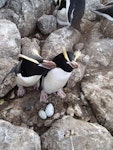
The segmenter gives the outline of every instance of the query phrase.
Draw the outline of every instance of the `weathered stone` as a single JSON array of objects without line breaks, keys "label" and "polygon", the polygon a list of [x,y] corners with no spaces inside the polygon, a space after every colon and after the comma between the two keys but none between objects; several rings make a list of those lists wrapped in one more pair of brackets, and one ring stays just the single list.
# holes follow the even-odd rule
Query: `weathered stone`
[{"label": "weathered stone", "polygon": [[8,1],[5,7],[2,7],[4,8],[0,10],[0,18],[5,18],[9,20],[10,20],[16,24],[19,29],[20,32],[22,36],[23,37],[33,34],[34,31],[35,33],[36,27],[36,22],[38,18],[39,17],[46,13],[49,13],[51,8],[51,5],[52,1],[48,0],[31,0],[33,1],[25,0],[8,0]]},{"label": "weathered stone", "polygon": [[56,30],[56,17],[55,17],[52,15],[45,15],[41,16],[38,20],[37,25],[39,29],[41,32],[41,33],[45,34],[49,34],[55,30]]},{"label": "weathered stone", "polygon": [[48,150],[54,150],[52,149],[59,150],[69,150],[73,149],[78,150],[90,149],[97,150],[112,150],[113,148],[113,138],[109,132],[103,127],[97,124],[90,123],[74,119],[74,118],[67,116],[66,116],[62,118],[64,119],[59,120],[55,123],[52,126],[48,131],[41,136],[42,144],[42,148]]},{"label": "weathered stone", "polygon": [[113,125],[112,127],[113,121],[113,116],[112,118],[113,112],[113,72],[105,70],[106,71],[96,73],[96,75],[91,77],[86,78],[82,84],[82,89],[86,97],[90,103],[90,107],[91,106],[96,117],[99,123],[103,125],[105,127],[113,134]]},{"label": "weathered stone", "polygon": [[102,19],[100,23],[100,29],[104,37],[109,38],[113,38],[113,29],[112,31],[113,27],[113,22],[106,19]]},{"label": "weathered stone", "polygon": [[30,57],[32,56],[33,57],[34,55],[34,59],[36,54],[37,56],[38,52],[40,55],[40,49],[39,42],[36,38],[30,39],[26,37],[24,38],[22,38],[22,54],[23,54]]},{"label": "weathered stone", "polygon": [[[21,39],[20,34],[15,24],[10,21],[6,20],[2,20],[1,18],[0,23],[0,42],[1,40],[0,45],[0,83],[1,83],[3,79],[10,70],[16,65],[18,61],[17,62],[17,57],[20,52],[21,44]],[[4,96],[16,85],[15,80],[13,75],[12,74],[8,76],[7,81],[3,82],[0,86],[0,97],[2,97]]]},{"label": "weathered stone", "polygon": [[0,121],[0,149],[3,150],[41,150],[40,139],[40,138],[34,131],[27,128],[26,128],[15,126],[8,122],[1,120]]},{"label": "weathered stone", "polygon": [[45,43],[42,49],[42,55],[43,57],[49,59],[47,58],[51,58],[57,55],[62,52],[63,47],[67,48],[65,49],[67,50],[71,50],[72,52],[72,49],[73,45],[79,42],[80,38],[80,33],[78,31],[68,27],[64,27],[62,28],[57,30],[51,33],[45,41]]},{"label": "weathered stone", "polygon": [[17,56],[20,52],[21,39],[20,34],[15,24],[10,21],[6,20],[4,20],[0,19],[0,58],[7,57],[17,57]]},{"label": "weathered stone", "polygon": [[91,10],[95,10],[97,7],[101,5],[101,0],[87,0],[86,3],[86,7],[84,16],[85,17],[83,18],[91,21],[96,19],[96,14],[91,12]]},{"label": "weathered stone", "polygon": [[0,8],[2,8],[5,4],[7,1],[8,0],[1,0],[0,3]]}]

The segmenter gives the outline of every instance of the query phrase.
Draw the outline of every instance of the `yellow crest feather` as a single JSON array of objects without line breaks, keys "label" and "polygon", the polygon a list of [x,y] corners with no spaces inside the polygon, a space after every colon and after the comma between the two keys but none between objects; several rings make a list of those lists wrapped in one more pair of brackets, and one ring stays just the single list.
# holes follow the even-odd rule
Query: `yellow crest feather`
[{"label": "yellow crest feather", "polygon": [[23,58],[36,64],[38,64],[40,63],[36,60],[27,56],[20,54],[19,53],[19,57]]},{"label": "yellow crest feather", "polygon": [[81,53],[79,50],[75,53],[75,60],[74,58],[75,61],[80,57]]},{"label": "yellow crest feather", "polygon": [[70,61],[68,56],[67,53],[66,49],[67,48],[63,47],[63,52],[64,58],[68,61]]}]

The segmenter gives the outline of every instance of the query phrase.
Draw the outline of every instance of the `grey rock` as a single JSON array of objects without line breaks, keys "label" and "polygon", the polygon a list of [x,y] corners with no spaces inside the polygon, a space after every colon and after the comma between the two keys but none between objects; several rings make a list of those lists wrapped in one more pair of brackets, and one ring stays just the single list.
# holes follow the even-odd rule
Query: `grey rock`
[{"label": "grey rock", "polygon": [[1,0],[0,3],[0,8],[2,8],[5,4],[7,1],[8,0]]},{"label": "grey rock", "polygon": [[30,39],[26,37],[24,38],[22,38],[22,54],[23,54],[29,57],[32,57],[39,53],[40,55],[40,50],[39,41],[35,38]]},{"label": "grey rock", "polygon": [[101,33],[102,33],[104,37],[109,38],[113,38],[113,29],[112,31],[113,27],[113,22],[106,19],[102,19],[100,23],[100,27]]},{"label": "grey rock", "polygon": [[45,15],[41,16],[38,20],[37,25],[39,29],[41,32],[41,33],[45,34],[49,34],[55,30],[56,30],[56,17],[55,17],[52,15]]},{"label": "grey rock", "polygon": [[83,150],[87,149],[100,150],[112,150],[113,148],[113,138],[109,132],[103,127],[97,124],[90,123],[83,121],[77,120],[71,117],[67,116],[66,116],[59,120],[57,122],[53,124],[51,128],[45,133],[41,136],[42,144],[42,148],[48,150],[54,150],[52,149],[59,150]]},{"label": "grey rock", "polygon": [[72,49],[73,45],[79,42],[80,38],[80,33],[76,30],[68,27],[64,27],[62,28],[57,30],[51,33],[45,41],[45,42],[42,49],[42,56],[47,59],[50,58],[51,58],[57,55],[62,52],[62,48],[65,47],[67,51],[68,50],[72,51]]},{"label": "grey rock", "polygon": [[112,118],[113,112],[113,79],[113,71],[109,69],[105,68],[107,69],[103,71],[102,70],[97,72],[96,75],[90,76],[85,79],[82,83],[82,89],[84,93],[85,96],[90,103],[91,108],[92,108],[95,115],[99,123],[103,125],[105,127],[112,133],[113,133],[113,125],[112,127],[113,121],[113,116]]},{"label": "grey rock", "polygon": [[1,18],[0,23],[0,42],[1,40],[0,45],[0,58],[7,57],[17,57],[17,56],[20,52],[21,39],[20,34],[15,24],[10,21],[6,20],[2,20]]},{"label": "grey rock", "polygon": [[2,150],[41,150],[40,142],[40,138],[34,131],[27,128],[26,128],[15,126],[10,123],[3,120],[0,120],[0,148]]},{"label": "grey rock", "polygon": [[84,18],[85,19],[92,21],[92,20],[96,20],[96,15],[94,12],[93,14],[91,10],[95,10],[98,6],[101,6],[101,0],[86,0],[86,7],[85,11]]},{"label": "grey rock", "polygon": [[113,40],[111,39],[98,39],[98,41],[94,41],[93,38],[88,45],[86,49],[87,53],[91,58],[90,63],[89,65],[95,68],[99,68],[97,67],[102,66],[107,67],[110,63],[111,62],[113,53],[112,49],[113,45]]},{"label": "grey rock", "polygon": [[46,13],[49,13],[51,8],[51,5],[52,1],[46,0],[47,1],[43,0],[31,0],[33,1],[25,0],[9,0],[6,5],[6,6],[1,9],[0,12],[0,18],[5,18],[9,20],[10,20],[16,24],[19,29],[20,32],[22,37],[23,37],[33,34],[34,31],[35,33],[36,27],[36,22],[39,17]]},{"label": "grey rock", "polygon": [[10,72],[11,69],[16,65],[18,61],[17,62],[17,57],[20,52],[21,44],[21,39],[20,34],[15,24],[10,21],[6,20],[2,20],[1,18],[0,23],[0,42],[1,40],[0,45],[0,97],[2,97],[6,95],[16,84],[15,82],[15,78],[13,74],[10,74],[5,82],[2,83],[3,78],[5,77],[8,72]]}]

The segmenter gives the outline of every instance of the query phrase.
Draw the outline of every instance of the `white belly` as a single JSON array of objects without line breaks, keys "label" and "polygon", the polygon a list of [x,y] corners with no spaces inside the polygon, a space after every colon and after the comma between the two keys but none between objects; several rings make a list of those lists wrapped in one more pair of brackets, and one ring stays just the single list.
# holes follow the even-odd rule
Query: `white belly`
[{"label": "white belly", "polygon": [[23,76],[19,73],[18,75],[17,73],[16,81],[17,85],[20,85],[25,87],[29,87],[35,85],[41,77],[41,75],[36,75],[29,77],[21,77]]},{"label": "white belly", "polygon": [[71,71],[70,73],[68,72],[63,71],[61,68],[56,68],[52,69],[52,70],[48,72],[47,76],[44,78],[43,85],[44,90],[49,94],[56,92],[60,89],[64,87],[68,80],[71,74]]}]

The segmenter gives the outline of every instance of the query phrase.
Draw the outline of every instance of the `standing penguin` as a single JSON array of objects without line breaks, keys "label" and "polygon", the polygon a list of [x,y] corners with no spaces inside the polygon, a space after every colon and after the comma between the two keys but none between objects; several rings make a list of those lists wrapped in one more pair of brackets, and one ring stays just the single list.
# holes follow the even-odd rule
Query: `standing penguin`
[{"label": "standing penguin", "polygon": [[46,74],[49,70],[57,66],[56,65],[53,61],[44,60],[40,55],[36,56],[35,55],[36,59],[20,54],[19,56],[21,59],[18,64],[14,67],[12,69],[5,77],[2,82],[3,83],[7,76],[11,73],[15,73],[16,77],[16,83],[18,87],[17,95],[19,96],[23,96],[25,94],[25,90],[24,87],[28,87],[36,85],[38,81],[41,77],[41,76]]},{"label": "standing penguin", "polygon": [[113,2],[109,2],[111,3],[108,3],[102,7],[98,9],[94,10],[91,11],[95,13],[98,15],[102,16],[107,19],[111,21],[113,21]]},{"label": "standing penguin", "polygon": [[55,0],[55,2],[58,6],[59,4],[59,6],[57,14],[57,20],[58,24],[63,25],[68,25],[73,27],[77,29],[78,30],[80,30],[80,26],[81,20],[84,14],[85,6],[85,0]]},{"label": "standing penguin", "polygon": [[53,63],[54,61],[57,67],[55,68],[54,68],[47,73],[42,80],[42,88],[43,90],[41,92],[40,101],[46,101],[47,97],[47,94],[49,94],[57,92],[57,93],[61,98],[65,98],[66,96],[67,95],[63,92],[63,88],[66,84],[68,80],[71,75],[73,69],[78,67],[78,64],[76,63],[76,59],[79,57],[80,53],[77,54],[75,58],[75,55],[73,53],[68,51],[68,53],[64,48],[63,53],[61,53],[55,57],[54,56]]}]

